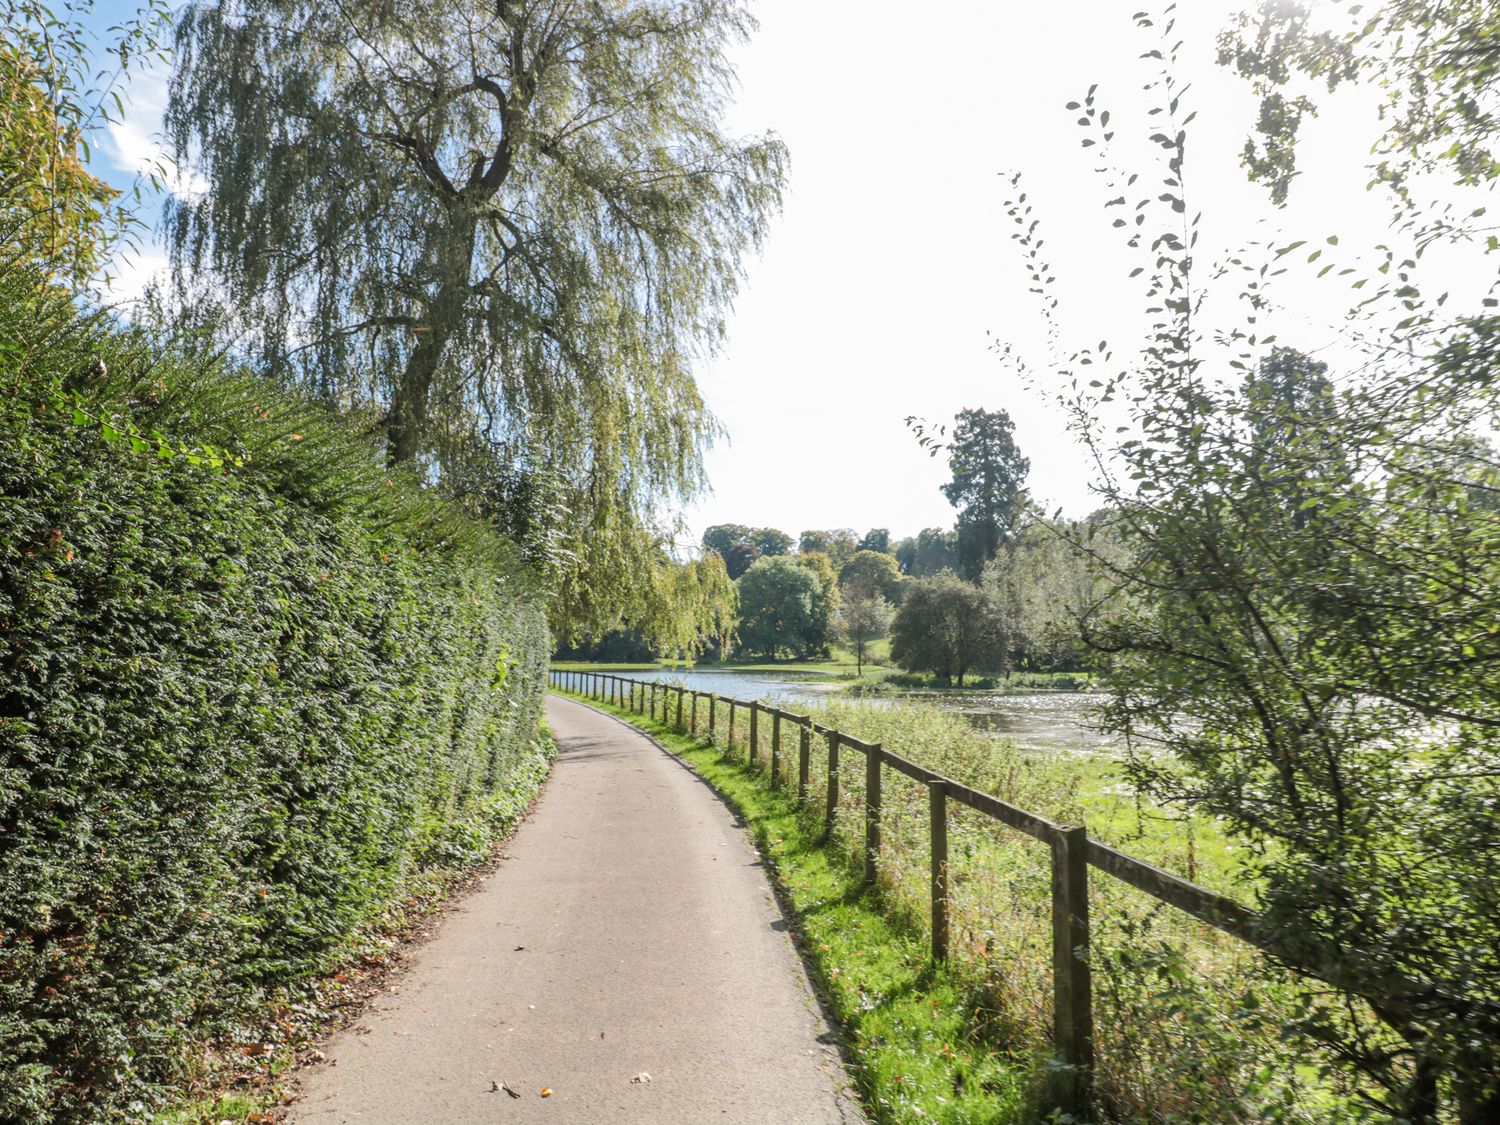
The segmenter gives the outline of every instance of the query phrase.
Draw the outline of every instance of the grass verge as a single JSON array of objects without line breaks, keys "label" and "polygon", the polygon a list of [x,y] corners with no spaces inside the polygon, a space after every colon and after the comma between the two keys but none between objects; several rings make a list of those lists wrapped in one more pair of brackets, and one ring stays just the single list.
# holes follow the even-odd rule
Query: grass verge
[{"label": "grass verge", "polygon": [[872,1119],[884,1123],[941,1122],[951,1125],[999,1125],[1035,1121],[1039,1066],[1029,1052],[1010,1053],[976,1034],[975,997],[964,979],[932,963],[923,934],[890,914],[879,892],[863,884],[854,857],[829,841],[801,810],[794,794],[768,791],[761,773],[716,747],[625,709],[561,691],[648,733],[707,781],[745,820],[793,919],[794,932],[817,985],[833,1016],[843,1025],[851,1055],[851,1071]]},{"label": "grass verge", "polygon": [[[856,1057],[855,1075],[877,1121],[1030,1122],[1046,1119],[1039,1109],[1051,1051],[1050,855],[1035,841],[986,817],[949,805],[950,961],[939,970],[928,962],[929,813],[926,789],[893,772],[885,780],[878,888],[861,882],[865,772],[859,760],[841,765],[834,833],[825,837],[823,819],[829,777],[820,739],[809,760],[811,804],[769,790],[767,764],[776,746],[775,722],[761,721],[757,762],[749,764],[746,715],[735,725],[721,708],[713,746],[626,710],[606,709],[658,737],[742,811],[777,878],[832,1011],[846,1026]],[[1133,1125],[1227,1125],[1272,1119],[1286,1125],[1358,1120],[1359,1095],[1347,1072],[1296,1028],[1308,1005],[1322,1003],[1317,989],[1248,946],[1117,881],[1095,875],[1089,882],[1095,1037],[1094,1104],[1088,1120]],[[832,700],[812,711],[819,724],[893,749],[921,764],[1060,823],[1088,823],[1091,836],[1237,897],[1253,885],[1254,868],[1219,826],[1200,816],[1171,816],[1138,800],[1114,763],[1100,756],[1039,754],[978,732],[960,717],[923,707]],[[783,737],[780,752],[790,769],[797,753]]]}]

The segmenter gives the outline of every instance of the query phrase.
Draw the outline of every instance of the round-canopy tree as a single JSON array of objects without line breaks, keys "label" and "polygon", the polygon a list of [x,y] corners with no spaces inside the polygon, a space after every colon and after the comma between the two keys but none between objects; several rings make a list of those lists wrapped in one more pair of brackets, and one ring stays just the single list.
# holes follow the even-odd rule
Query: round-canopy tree
[{"label": "round-canopy tree", "polygon": [[826,594],[817,573],[787,556],[767,556],[757,560],[737,582],[739,609],[738,633],[741,644],[746,650],[774,659],[785,652],[795,656],[809,656],[827,644],[830,615]]},{"label": "round-canopy tree", "polygon": [[927,671],[963,686],[965,674],[974,669],[997,670],[1006,662],[1007,642],[1003,621],[988,592],[949,573],[912,582],[891,624],[891,659],[907,671]]},{"label": "round-canopy tree", "polygon": [[639,534],[654,512],[692,494],[701,484],[701,453],[715,426],[691,377],[692,360],[717,344],[746,250],[758,245],[780,197],[786,153],[774,136],[744,142],[723,135],[719,121],[733,77],[725,52],[753,28],[739,0],[357,0],[331,5],[304,0],[197,0],[182,12],[167,125],[178,159],[202,173],[209,190],[172,204],[169,235],[178,279],[210,278],[242,345],[273,370],[336,400],[380,408],[391,461],[438,469],[477,453],[524,472],[552,468],[562,482],[550,512],[567,533],[562,633],[640,611],[646,595],[626,575],[651,567],[661,537]]},{"label": "round-canopy tree", "polygon": [[895,603],[901,600],[903,580],[895,555],[862,548],[840,567],[838,579],[841,588],[848,590],[852,584],[863,583],[887,601]]}]

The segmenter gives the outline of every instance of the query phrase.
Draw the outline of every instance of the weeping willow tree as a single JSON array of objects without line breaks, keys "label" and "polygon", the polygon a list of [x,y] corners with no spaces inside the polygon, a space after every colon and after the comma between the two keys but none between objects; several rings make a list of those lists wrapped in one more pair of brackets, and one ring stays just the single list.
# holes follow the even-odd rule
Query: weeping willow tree
[{"label": "weeping willow tree", "polygon": [[748,252],[757,248],[780,201],[786,154],[776,137],[729,138],[720,121],[734,78],[726,53],[754,28],[739,0],[198,0],[182,12],[166,127],[179,161],[201,173],[208,190],[174,202],[168,224],[177,282],[184,295],[220,303],[241,345],[269,369],[335,401],[371,410],[386,434],[389,460],[462,485],[472,501],[532,534],[557,583],[555,626],[563,638],[648,614],[661,602],[663,531],[654,519],[703,487],[701,455],[716,429],[693,380],[692,367],[716,346]]}]

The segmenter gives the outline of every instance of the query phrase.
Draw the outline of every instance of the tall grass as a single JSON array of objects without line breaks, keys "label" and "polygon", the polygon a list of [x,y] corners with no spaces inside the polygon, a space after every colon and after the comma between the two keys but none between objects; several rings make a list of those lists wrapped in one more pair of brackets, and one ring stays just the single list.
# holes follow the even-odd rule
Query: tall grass
[{"label": "tall grass", "polygon": [[[1283,1033],[1309,1007],[1363,1027],[1371,1049],[1381,1048],[1376,1023],[1357,1005],[1287,971],[1253,948],[1099,872],[1091,872],[1090,898],[1096,1039],[1096,1120],[1137,1123],[1388,1121],[1363,1101],[1357,1081],[1320,1044]],[[836,700],[809,712],[817,723],[884,747],[946,776],[1055,821],[1087,825],[1092,837],[1245,902],[1255,898],[1255,866],[1212,821],[1151,808],[1132,795],[1118,767],[1108,759],[1036,753],[973,729],[963,718],[916,706],[874,706]],[[968,1030],[975,1039],[1036,1067],[1038,1085],[1045,1079],[1052,1019],[1050,856],[1047,847],[972,810],[949,802],[951,970],[966,989]],[[928,793],[889,768],[883,775],[883,841],[877,886],[887,912],[909,931],[930,937]],[[840,796],[828,845],[851,869],[860,863],[864,836],[865,771],[863,754],[841,749]],[[821,821],[828,780],[826,743],[814,736],[805,823]],[[741,761],[748,751],[748,724],[741,713],[730,746],[721,707],[716,732],[721,751]],[[795,786],[798,734],[783,723],[782,776]],[[761,722],[760,768],[768,771],[771,721]]]}]

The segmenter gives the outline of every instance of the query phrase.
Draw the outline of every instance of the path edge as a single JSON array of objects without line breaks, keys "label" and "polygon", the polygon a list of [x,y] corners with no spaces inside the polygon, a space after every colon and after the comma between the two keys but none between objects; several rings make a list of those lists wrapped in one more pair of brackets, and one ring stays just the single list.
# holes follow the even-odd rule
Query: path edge
[{"label": "path edge", "polygon": [[834,1042],[847,1082],[838,1092],[839,1101],[855,1111],[861,1123],[874,1122],[865,1107],[866,1096],[856,1076],[861,1068],[849,1029],[833,1010],[822,970],[806,944],[801,915],[792,902],[775,857],[770,855],[739,805],[678,754],[648,731],[587,701],[553,691],[549,695],[584,708],[613,721],[642,738],[703,785],[733,816],[738,826],[742,828],[768,876],[767,881],[779,911],[787,923],[791,943],[812,996],[825,1023],[833,1034]]}]

